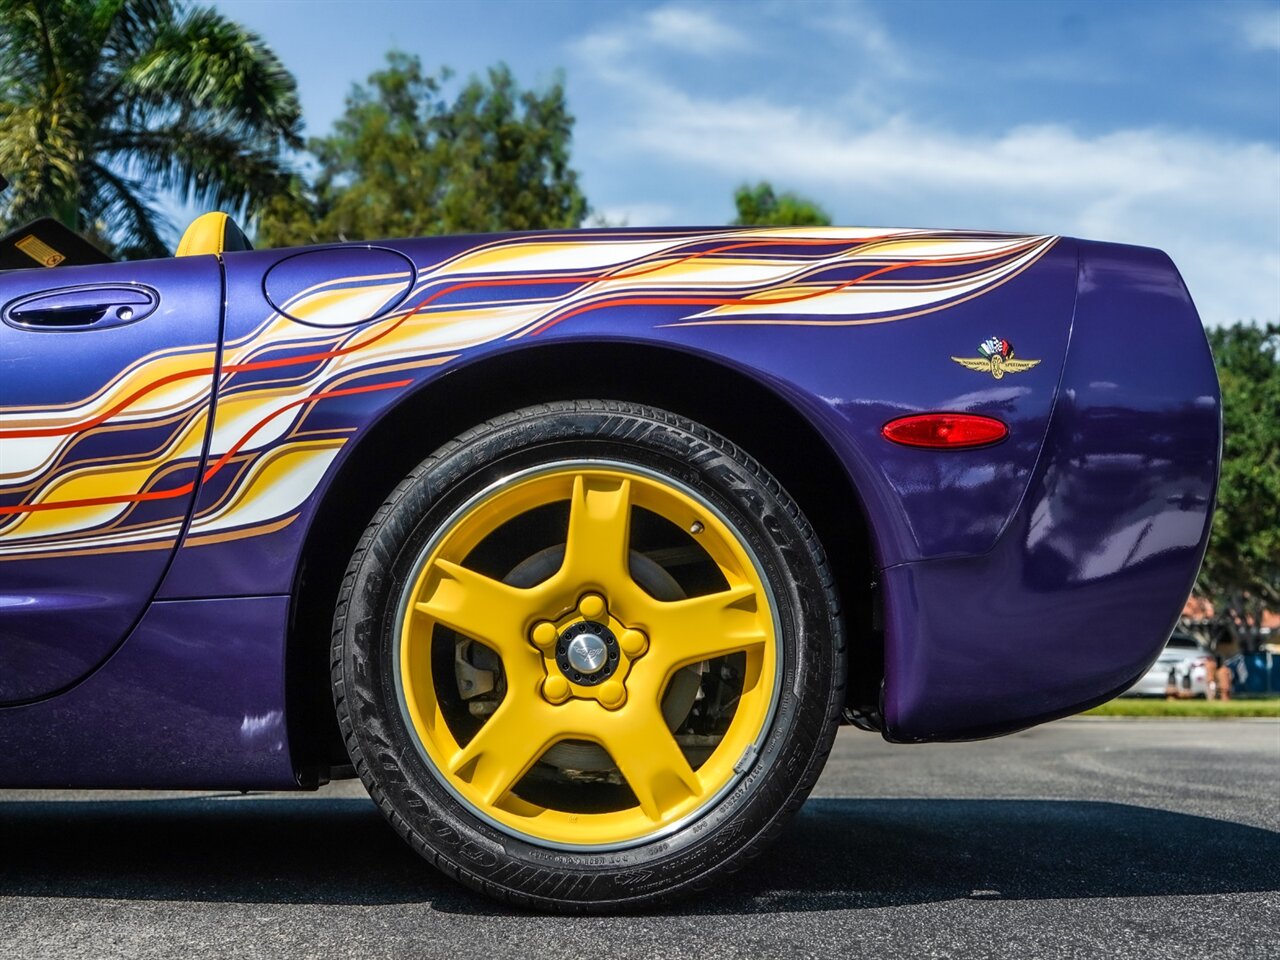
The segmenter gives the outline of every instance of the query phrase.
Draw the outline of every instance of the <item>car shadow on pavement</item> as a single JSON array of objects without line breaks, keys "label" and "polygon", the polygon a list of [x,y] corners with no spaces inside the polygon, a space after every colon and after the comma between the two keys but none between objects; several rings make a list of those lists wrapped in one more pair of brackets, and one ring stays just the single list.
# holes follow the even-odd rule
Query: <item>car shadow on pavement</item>
[{"label": "car shadow on pavement", "polygon": [[[690,900],[676,912],[732,914],[854,909],[965,899],[1007,900],[1219,894],[1280,890],[1280,832],[1197,816],[1110,802],[1036,800],[811,799],[773,847],[713,894]],[[151,800],[0,802],[0,896],[267,903],[380,904],[421,902],[439,911],[480,915],[512,912],[466,891],[426,866],[387,826],[368,800],[353,798],[236,797]]]},{"label": "car shadow on pavement", "polygon": [[1051,800],[813,799],[808,802],[780,842],[769,849],[734,888],[691,908],[701,912],[751,912],[850,909],[966,899],[1026,900],[1223,894],[1280,890],[1280,833],[1216,819],[1112,802]]}]

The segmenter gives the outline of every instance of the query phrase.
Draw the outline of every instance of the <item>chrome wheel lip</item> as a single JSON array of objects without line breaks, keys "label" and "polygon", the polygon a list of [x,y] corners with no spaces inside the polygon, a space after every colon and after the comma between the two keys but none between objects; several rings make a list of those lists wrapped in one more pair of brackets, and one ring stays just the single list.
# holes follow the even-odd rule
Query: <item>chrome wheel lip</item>
[{"label": "chrome wheel lip", "polygon": [[599,469],[629,472],[675,488],[700,505],[736,535],[738,529],[712,502],[682,481],[641,465],[620,460],[588,458],[559,461],[521,470],[494,481],[456,508],[438,527],[416,557],[405,580],[397,607],[392,654],[394,687],[400,715],[415,748],[431,775],[464,809],[495,830],[531,845],[563,852],[602,853],[638,847],[668,837],[711,812],[728,793],[739,784],[756,763],[773,727],[783,683],[784,639],[775,593],[753,546],[739,535],[738,542],[751,561],[769,603],[775,642],[774,682],[766,715],[759,735],[745,750],[733,769],[735,775],[693,812],[642,837],[606,844],[569,844],[551,841],[514,829],[474,806],[434,764],[422,743],[409,712],[401,668],[403,628],[413,600],[412,591],[428,558],[456,523],[479,503],[510,486],[551,473]]}]

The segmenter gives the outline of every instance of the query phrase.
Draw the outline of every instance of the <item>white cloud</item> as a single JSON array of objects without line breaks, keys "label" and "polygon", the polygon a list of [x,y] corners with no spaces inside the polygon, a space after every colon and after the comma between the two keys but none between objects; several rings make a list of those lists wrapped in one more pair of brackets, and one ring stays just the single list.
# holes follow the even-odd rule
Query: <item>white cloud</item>
[{"label": "white cloud", "polygon": [[1268,7],[1270,8],[1252,10],[1245,13],[1238,19],[1238,24],[1244,44],[1251,49],[1266,51],[1280,51],[1280,7]]},{"label": "white cloud", "polygon": [[881,75],[897,78],[919,74],[920,65],[912,63],[871,9],[862,3],[847,4],[824,4],[790,5],[783,15],[808,14],[806,25],[815,32],[838,35],[844,42],[852,46],[853,55],[868,63]]},{"label": "white cloud", "polygon": [[579,56],[598,65],[624,60],[638,53],[644,53],[659,48],[680,53],[711,56],[748,50],[752,45],[746,34],[727,22],[717,17],[707,8],[670,4],[649,9],[643,16],[626,20],[588,34],[574,44]]},{"label": "white cloud", "polygon": [[748,49],[751,45],[746,36],[731,25],[711,15],[709,10],[679,6],[662,6],[649,11],[645,18],[646,33],[649,41],[672,49],[690,53],[711,54]]},{"label": "white cloud", "polygon": [[912,217],[928,217],[926,224],[1049,231],[1164,247],[1180,265],[1206,319],[1220,322],[1247,316],[1280,317],[1280,152],[1272,144],[1236,142],[1161,129],[1128,129],[1090,137],[1057,125],[1023,126],[988,135],[942,130],[899,117],[860,128],[846,127],[801,108],[776,106],[762,101],[711,102],[668,92],[665,102],[632,129],[633,144],[649,154],[718,171],[730,179],[762,178],[811,191],[836,211],[864,206],[867,192],[874,192],[879,210],[898,205]]},{"label": "white cloud", "polygon": [[[1066,124],[1025,124],[981,131],[918,121],[908,113],[825,109],[823,104],[789,103],[759,96],[728,97],[689,92],[637,56],[625,61],[587,61],[596,79],[616,86],[617,115],[626,119],[609,132],[615,148],[654,169],[671,169],[676,176],[704,175],[723,183],[724,197],[740,181],[760,178],[813,195],[841,221],[862,225],[972,227],[1055,233],[1161,247],[1175,258],[1206,322],[1280,318],[1280,150],[1273,142],[1253,142],[1161,127],[1124,128],[1086,134]],[[882,43],[900,57],[887,34]]]}]

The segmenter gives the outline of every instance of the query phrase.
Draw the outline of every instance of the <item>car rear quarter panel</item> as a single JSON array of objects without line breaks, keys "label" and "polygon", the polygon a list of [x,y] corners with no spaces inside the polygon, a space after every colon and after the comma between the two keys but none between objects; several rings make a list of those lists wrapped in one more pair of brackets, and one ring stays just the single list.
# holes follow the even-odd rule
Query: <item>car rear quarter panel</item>
[{"label": "car rear quarter panel", "polygon": [[1220,395],[1216,375],[1199,317],[1174,266],[1159,250],[1081,242],[1078,305],[1058,401],[1036,473],[1007,530],[992,549],[979,556],[897,564],[883,571],[887,617],[884,715],[888,736],[901,740],[959,739],[992,735],[1078,711],[1120,693],[1149,667],[1172,630],[1196,576],[1209,535],[1220,454]]}]

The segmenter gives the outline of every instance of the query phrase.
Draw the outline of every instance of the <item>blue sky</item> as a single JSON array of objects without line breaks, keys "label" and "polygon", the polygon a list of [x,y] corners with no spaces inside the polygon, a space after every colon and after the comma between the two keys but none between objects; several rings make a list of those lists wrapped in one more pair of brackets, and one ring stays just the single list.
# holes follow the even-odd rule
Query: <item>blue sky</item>
[{"label": "blue sky", "polygon": [[576,125],[573,159],[592,207],[609,221],[645,225],[724,223],[733,216],[732,191],[737,184],[763,178],[818,199],[840,224],[963,227],[1066,234],[1163,247],[1178,263],[1207,323],[1280,319],[1280,0],[1062,2],[1022,0],[715,2],[453,2],[281,0],[219,0],[215,6],[259,32],[297,76],[310,135],[327,132],[352,84],[377,68],[391,47],[418,54],[430,68],[447,64],[464,77],[505,60],[525,86],[540,86],[562,71]]}]

